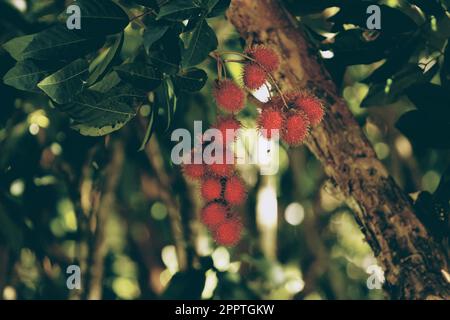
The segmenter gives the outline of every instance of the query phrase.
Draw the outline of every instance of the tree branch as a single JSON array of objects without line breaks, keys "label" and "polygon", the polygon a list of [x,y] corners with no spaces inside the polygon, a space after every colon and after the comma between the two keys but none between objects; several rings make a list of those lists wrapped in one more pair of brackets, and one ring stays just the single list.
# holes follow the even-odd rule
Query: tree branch
[{"label": "tree branch", "polygon": [[302,29],[297,25],[297,21],[275,0],[233,0],[227,15],[247,43],[261,43],[276,47],[282,57],[281,71],[274,76],[282,89],[286,91],[306,88],[313,91],[329,105],[325,119],[321,125],[313,130],[307,145],[323,165],[325,172],[337,185],[346,197],[356,219],[361,226],[367,240],[385,271],[387,282],[387,290],[392,298],[417,299],[450,298],[449,284],[444,279],[442,271],[447,269],[447,262],[441,249],[430,237],[427,231],[414,214],[411,200],[399,187],[376,156],[375,152],[347,106],[320,60],[317,50],[310,45]]}]

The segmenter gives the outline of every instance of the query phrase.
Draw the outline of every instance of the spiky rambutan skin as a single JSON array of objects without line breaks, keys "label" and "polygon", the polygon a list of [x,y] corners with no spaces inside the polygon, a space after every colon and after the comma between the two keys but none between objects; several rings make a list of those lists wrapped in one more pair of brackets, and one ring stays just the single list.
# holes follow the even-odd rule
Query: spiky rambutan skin
[{"label": "spiky rambutan skin", "polygon": [[233,246],[237,244],[241,238],[242,232],[242,225],[239,220],[234,218],[227,221],[219,225],[216,229],[214,235],[214,239],[219,245],[228,246]]},{"label": "spiky rambutan skin", "polygon": [[224,200],[231,205],[235,206],[243,204],[247,196],[245,184],[238,176],[232,176],[225,182],[224,195]]},{"label": "spiky rambutan skin", "polygon": [[206,202],[209,202],[221,198],[222,192],[223,186],[222,188],[222,183],[219,179],[212,177],[206,177],[206,178],[202,180],[201,189],[201,194],[203,198]]},{"label": "spiky rambutan skin", "polygon": [[280,66],[280,58],[277,52],[273,49],[265,46],[260,45],[251,48],[247,50],[247,54],[254,59],[255,59],[256,63],[260,64],[267,72],[274,72],[278,70]]},{"label": "spiky rambutan skin", "polygon": [[297,146],[303,143],[307,137],[309,133],[309,129],[310,123],[308,118],[304,112],[297,110],[291,110],[286,118],[285,124],[282,131],[282,140],[291,146]]},{"label": "spiky rambutan skin", "polygon": [[272,138],[274,133],[276,133],[271,130],[278,130],[280,135],[284,122],[284,118],[283,114],[280,110],[272,108],[264,108],[261,113],[258,117],[257,121],[259,130],[264,137],[268,139]]},{"label": "spiky rambutan skin", "polygon": [[315,126],[321,123],[325,114],[324,108],[321,100],[317,98],[312,95],[306,94],[299,94],[295,101],[295,105],[298,109],[303,111],[308,117],[311,125]]},{"label": "spiky rambutan skin", "polygon": [[253,63],[247,63],[244,68],[243,76],[243,80],[244,84],[248,89],[252,90],[256,90],[263,86],[267,79],[267,72],[261,67],[257,64]]},{"label": "spiky rambutan skin", "polygon": [[209,172],[213,175],[220,178],[223,177],[230,177],[234,172],[235,168],[234,164],[228,164],[224,162],[225,163],[215,163],[208,165],[207,166]]},{"label": "spiky rambutan skin", "polygon": [[[237,139],[237,131],[241,128],[241,124],[239,120],[238,120],[233,116],[228,116],[226,117],[220,117],[212,127],[220,131],[222,135],[222,138],[217,142],[223,143],[226,145],[233,142]],[[227,129],[231,135],[228,138],[227,133]]]},{"label": "spiky rambutan skin", "polygon": [[206,173],[206,168],[202,160],[200,163],[195,163],[195,156],[197,151],[201,160],[202,154],[202,150],[192,149],[190,153],[188,154],[184,154],[183,157],[182,171],[185,177],[192,180],[198,180],[202,178]]},{"label": "spiky rambutan skin", "polygon": [[188,178],[194,180],[198,180],[202,178],[206,172],[204,164],[197,164],[191,163],[193,164],[183,164],[182,167],[182,171],[186,178]]},{"label": "spiky rambutan skin", "polygon": [[204,207],[201,212],[201,220],[203,224],[207,226],[211,230],[215,230],[217,227],[226,222],[227,218],[228,208],[223,204],[216,202],[212,202]]},{"label": "spiky rambutan skin", "polygon": [[232,113],[236,113],[242,110],[245,106],[246,97],[245,93],[236,83],[231,80],[224,80],[220,81],[217,81],[215,88],[213,90],[213,95],[215,98],[217,105],[224,110]]},{"label": "spiky rambutan skin", "polygon": [[209,174],[216,177],[220,178],[225,177],[230,177],[234,173],[236,160],[235,156],[230,148],[226,148],[223,150],[216,150],[222,153],[217,155],[215,150],[213,150],[211,155],[208,154],[208,152],[205,152],[204,159]]}]

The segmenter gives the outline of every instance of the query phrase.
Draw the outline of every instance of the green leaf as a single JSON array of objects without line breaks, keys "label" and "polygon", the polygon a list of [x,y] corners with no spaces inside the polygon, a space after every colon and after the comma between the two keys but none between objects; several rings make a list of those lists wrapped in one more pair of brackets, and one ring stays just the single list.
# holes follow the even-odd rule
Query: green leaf
[{"label": "green leaf", "polygon": [[405,93],[405,90],[415,84],[423,83],[431,80],[431,79],[437,70],[437,64],[424,74],[423,70],[414,64],[407,64],[405,68],[392,76],[390,79],[382,83],[377,83],[370,86],[368,94],[361,104],[361,107],[381,106],[390,104],[395,102],[399,97]]},{"label": "green leaf", "polygon": [[117,59],[120,54],[123,45],[124,39],[124,35],[122,31],[116,38],[114,42],[110,48],[98,56],[98,58],[93,61],[90,66],[90,75],[88,79],[88,85],[91,85],[98,81],[107,71],[107,70]]},{"label": "green leaf", "polygon": [[116,71],[112,71],[103,77],[104,78],[89,88],[91,90],[96,91],[101,93],[105,93],[110,90],[121,82],[121,80],[119,76]]},{"label": "green leaf", "polygon": [[161,7],[157,19],[161,19],[163,18],[168,20],[177,21],[182,21],[190,18],[197,15],[201,12],[201,8],[195,1],[183,0],[172,0],[165,5]]},{"label": "green leaf", "polygon": [[141,63],[137,62],[133,62],[116,67],[115,69],[119,75],[122,80],[131,84],[139,88],[150,91],[158,87],[162,80],[162,76],[160,72],[151,66]]},{"label": "green leaf", "polygon": [[206,21],[206,19],[202,19],[198,24],[194,30],[190,35],[187,41],[187,46],[183,54],[182,63],[184,67],[188,67],[196,65],[202,62],[207,58],[209,53],[217,48],[218,44],[217,38],[215,32],[211,28]]},{"label": "green leaf", "polygon": [[345,24],[353,24],[365,28],[367,27],[367,20],[368,16],[366,12],[369,5],[377,5],[380,7],[381,15],[381,25],[383,33],[392,34],[411,32],[417,29],[417,24],[407,15],[397,8],[393,8],[386,5],[378,4],[377,1],[341,1],[336,5],[340,7],[340,9],[337,14],[336,14],[327,20],[335,24],[333,31],[339,30]]},{"label": "green leaf", "polygon": [[418,109],[426,113],[428,113],[431,118],[435,117],[437,119],[447,119],[450,123],[450,93],[445,89],[441,86],[435,84],[429,83],[422,83],[420,84],[414,85],[407,89],[406,93],[408,97],[414,104]]},{"label": "green leaf", "polygon": [[[209,0],[209,12],[207,17],[209,18],[218,16],[223,15],[230,5],[231,0]],[[212,7],[211,6],[212,4],[216,4]]]},{"label": "green leaf", "polygon": [[90,35],[105,35],[114,34],[122,31],[129,23],[129,17],[119,5],[110,0],[76,0],[73,4],[80,6],[81,16],[81,28],[79,32]]},{"label": "green leaf", "polygon": [[74,31],[68,30],[64,25],[56,25],[33,36],[31,41],[26,48],[21,51],[17,56],[18,60],[30,59],[45,60],[70,61],[71,59],[80,57],[89,52],[97,49],[103,41],[103,38],[85,38],[81,36]]},{"label": "green leaf", "polygon": [[438,119],[421,110],[413,110],[402,115],[396,124],[396,127],[411,140],[413,144],[422,147],[444,149],[450,148],[450,141],[448,138],[448,134],[450,126],[450,120],[448,117],[445,119]]},{"label": "green leaf", "polygon": [[169,29],[170,26],[164,23],[157,21],[152,20],[151,22],[147,22],[146,25],[147,26],[144,32],[143,36],[143,40],[144,46],[147,52],[149,52],[151,48],[156,41],[160,40]]},{"label": "green leaf", "polygon": [[219,0],[202,0],[202,1],[201,5],[209,12],[211,10],[218,4]]},{"label": "green leaf", "polygon": [[157,109],[159,109],[155,106],[152,106],[151,109],[150,114],[148,119],[149,119],[147,127],[146,133],[140,147],[138,151],[143,151],[145,148],[153,133],[155,126],[155,121],[154,121],[157,115]]},{"label": "green leaf", "polygon": [[83,135],[92,136],[100,136],[108,134],[121,128],[136,115],[134,106],[143,102],[145,98],[145,93],[135,89],[128,85],[120,85],[105,93],[101,93],[90,90],[86,90],[82,94],[78,95],[72,103],[58,106],[58,109],[68,114],[75,122],[74,129],[78,131]]},{"label": "green leaf", "polygon": [[176,273],[172,278],[169,283],[165,291],[162,296],[163,299],[200,299],[205,283],[206,278],[204,270],[190,270]]},{"label": "green leaf", "polygon": [[25,91],[34,92],[42,92],[38,89],[37,85],[43,78],[50,74],[49,70],[39,68],[36,63],[30,60],[23,60],[25,61],[20,61],[11,69],[7,72],[3,78],[4,83],[17,89]]},{"label": "green leaf", "polygon": [[23,60],[23,52],[25,49],[31,42],[34,39],[35,35],[34,34],[32,35],[28,35],[15,38],[12,39],[3,45],[3,47],[14,59],[18,61]]},{"label": "green leaf", "polygon": [[173,85],[170,79],[165,79],[161,85],[155,90],[156,100],[156,105],[163,110],[167,120],[166,122],[167,124],[165,129],[168,130],[172,122],[176,108],[177,102],[177,98],[175,94],[174,95],[174,90]]},{"label": "green leaf", "polygon": [[174,30],[174,28],[172,28],[166,32],[166,33],[158,42],[158,46],[151,51],[149,53],[146,57],[149,63],[162,72],[169,74],[177,74],[180,68],[181,58],[181,51],[183,47],[183,43],[179,36],[178,30]]},{"label": "green leaf", "polygon": [[193,68],[183,72],[175,76],[174,82],[175,86],[183,91],[194,92],[201,90],[205,84],[207,80],[207,75],[205,71],[197,68]]},{"label": "green leaf", "polygon": [[82,59],[79,59],[75,61],[39,82],[38,87],[41,89],[51,98],[57,103],[62,104],[70,102],[77,94],[81,92],[88,76],[88,64],[86,60]]},{"label": "green leaf", "polygon": [[450,90],[450,42],[447,42],[446,48],[444,54],[444,60],[441,68],[440,75],[441,82],[443,86],[447,88],[447,90]]}]

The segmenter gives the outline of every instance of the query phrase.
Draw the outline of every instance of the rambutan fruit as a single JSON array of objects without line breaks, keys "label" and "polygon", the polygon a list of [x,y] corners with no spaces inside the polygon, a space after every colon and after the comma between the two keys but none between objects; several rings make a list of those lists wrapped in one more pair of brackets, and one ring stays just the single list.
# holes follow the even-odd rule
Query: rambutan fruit
[{"label": "rambutan fruit", "polygon": [[297,146],[303,143],[307,137],[309,133],[309,129],[310,123],[308,118],[304,112],[297,110],[291,110],[287,116],[282,132],[282,140],[291,146]]},{"label": "rambutan fruit", "polygon": [[259,130],[264,137],[268,139],[271,139],[274,133],[276,133],[271,130],[279,130],[279,135],[284,124],[284,118],[282,112],[279,110],[271,108],[265,108],[258,117],[257,121]]},{"label": "rambutan fruit", "polygon": [[227,177],[231,176],[234,172],[235,168],[234,164],[228,164],[225,162],[221,163],[213,163],[209,165],[207,165],[207,167],[210,173],[217,177]]},{"label": "rambutan fruit", "polygon": [[212,176],[221,177],[229,177],[234,173],[235,169],[235,156],[229,148],[225,148],[223,151],[218,150],[222,153],[220,154],[215,154],[216,150],[213,150],[211,155],[206,154],[204,159],[206,164],[207,169]]},{"label": "rambutan fruit", "polygon": [[209,202],[221,198],[222,190],[222,183],[219,179],[212,177],[208,177],[204,179],[203,178],[202,182],[200,190],[201,190],[201,194],[203,198],[206,202]]},{"label": "rambutan fruit", "polygon": [[232,246],[236,245],[239,241],[241,237],[242,231],[242,226],[241,222],[237,219],[231,219],[219,225],[215,231],[214,236],[214,240],[220,245],[228,246]]},{"label": "rambutan fruit", "polygon": [[226,205],[216,202],[212,202],[204,207],[201,212],[201,219],[202,223],[206,225],[210,230],[214,230],[220,225],[226,222],[228,209]]},{"label": "rambutan fruit", "polygon": [[244,84],[248,89],[252,90],[256,90],[263,86],[267,79],[267,72],[261,67],[258,64],[254,63],[247,63],[244,68],[243,76],[243,80]]},{"label": "rambutan fruit", "polygon": [[232,176],[225,182],[224,195],[225,202],[226,201],[231,205],[241,205],[245,200],[247,195],[246,192],[246,188],[244,182],[237,176]]},{"label": "rambutan fruit", "polygon": [[189,155],[185,155],[184,160],[182,166],[182,171],[185,177],[186,177],[193,180],[197,180],[202,178],[206,172],[206,168],[202,161],[202,163],[195,163],[195,152],[197,151],[192,150]]},{"label": "rambutan fruit", "polygon": [[244,91],[236,83],[231,80],[224,80],[220,81],[217,81],[214,89],[213,90],[213,95],[215,98],[217,105],[224,110],[229,112],[234,113],[241,111],[245,106],[246,96]]},{"label": "rambutan fruit", "polygon": [[325,112],[321,100],[311,95],[307,94],[299,94],[295,101],[295,105],[298,109],[303,111],[308,117],[311,125],[315,126],[321,123],[323,119]]},{"label": "rambutan fruit", "polygon": [[[241,124],[239,120],[238,120],[233,116],[228,116],[226,117],[222,117],[218,119],[216,123],[211,127],[218,130],[221,132],[222,136],[221,140],[219,140],[220,143],[224,142],[226,145],[235,141],[237,137],[237,131],[241,128]],[[230,137],[227,136],[227,133],[229,133]]]},{"label": "rambutan fruit", "polygon": [[280,66],[280,58],[277,52],[272,48],[261,45],[255,46],[247,50],[247,54],[251,57],[268,72],[273,72],[278,70]]}]

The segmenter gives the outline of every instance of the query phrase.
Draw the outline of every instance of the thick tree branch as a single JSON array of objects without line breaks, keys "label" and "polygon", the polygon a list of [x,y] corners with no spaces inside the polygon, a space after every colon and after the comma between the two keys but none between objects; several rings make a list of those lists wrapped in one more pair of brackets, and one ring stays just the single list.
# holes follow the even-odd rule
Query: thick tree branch
[{"label": "thick tree branch", "polygon": [[297,21],[275,0],[232,0],[232,4],[228,12],[228,16],[247,43],[262,43],[276,47],[282,57],[281,71],[275,77],[283,90],[296,90],[307,87],[328,103],[327,114],[321,126],[314,129],[307,143],[308,147],[322,163],[326,173],[338,186],[347,198],[347,202],[353,210],[356,219],[362,228],[367,240],[385,271],[387,282],[387,290],[392,298],[417,299],[450,298],[449,285],[443,277],[442,270],[448,270],[445,256],[415,215],[409,198],[398,186],[378,159],[373,149],[342,98],[338,94],[337,89],[321,62],[317,51],[308,42],[304,32],[297,25]]}]

